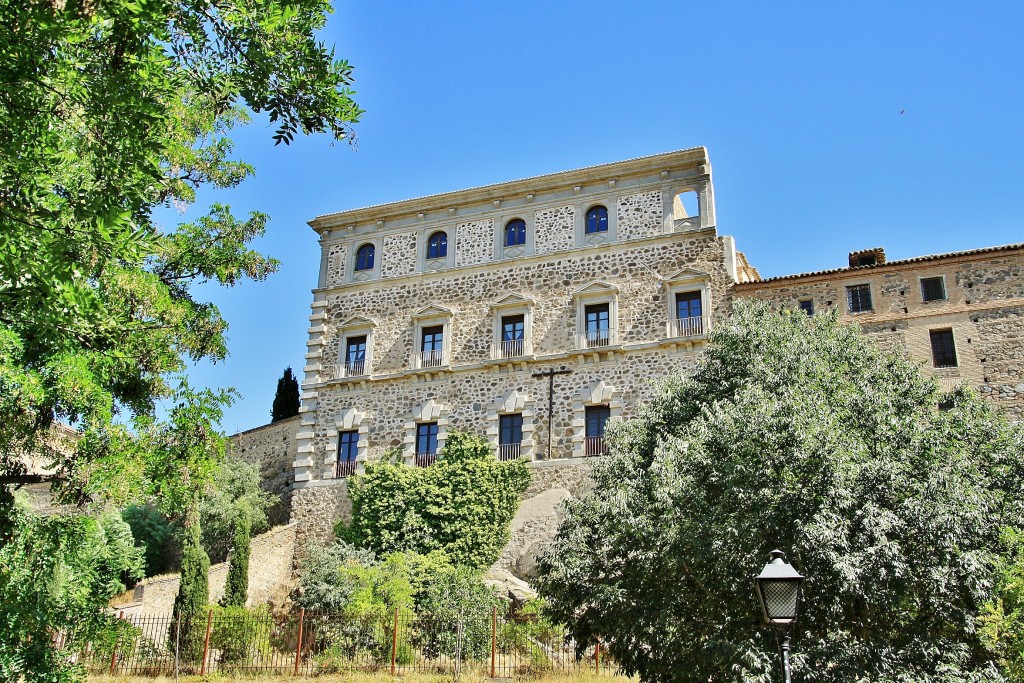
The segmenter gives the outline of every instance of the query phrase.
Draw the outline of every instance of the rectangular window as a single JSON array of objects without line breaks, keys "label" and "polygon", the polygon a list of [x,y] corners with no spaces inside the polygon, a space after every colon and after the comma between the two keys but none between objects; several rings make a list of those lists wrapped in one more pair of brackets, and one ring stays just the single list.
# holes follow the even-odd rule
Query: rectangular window
[{"label": "rectangular window", "polygon": [[934,367],[939,368],[957,367],[958,366],[952,329],[946,329],[944,330],[930,330],[930,337]]},{"label": "rectangular window", "polygon": [[922,302],[940,301],[947,299],[944,285],[944,281],[942,277],[930,277],[920,279],[921,286]]},{"label": "rectangular window", "polygon": [[521,450],[523,418],[521,414],[499,415],[499,460],[505,461],[519,459]]},{"label": "rectangular window", "polygon": [[869,312],[873,310],[872,306],[870,285],[864,284],[862,285],[847,286],[847,291],[848,309],[850,313]]},{"label": "rectangular window", "polygon": [[585,456],[603,455],[607,452],[604,439],[605,428],[610,415],[610,407],[603,405],[597,406],[586,406],[585,411]]},{"label": "rectangular window", "polygon": [[501,320],[501,355],[506,358],[522,356],[525,352],[524,346],[525,338],[525,314],[503,316]]},{"label": "rectangular window", "polygon": [[338,449],[338,458],[336,472],[336,477],[346,477],[355,474],[356,462],[358,454],[358,432],[354,430],[339,432]]},{"label": "rectangular window", "polygon": [[589,305],[585,307],[586,344],[587,348],[606,346],[610,345],[610,305],[606,303]]},{"label": "rectangular window", "polygon": [[440,367],[443,363],[444,337],[444,325],[438,325],[436,326],[424,327],[421,332],[421,358],[420,367]]},{"label": "rectangular window", "polygon": [[435,463],[437,458],[437,446],[438,426],[436,422],[422,423],[417,425],[415,464],[420,467],[426,467]]},{"label": "rectangular window", "polygon": [[814,307],[813,300],[806,299],[799,301],[799,308],[808,315],[814,315]]},{"label": "rectangular window", "polygon": [[675,298],[675,311],[676,319],[674,323],[674,336],[695,336],[703,334],[702,300],[701,291],[677,292]]},{"label": "rectangular window", "polygon": [[365,369],[367,338],[367,335],[361,335],[346,338],[345,365],[345,372],[346,376],[353,376],[365,374]]}]

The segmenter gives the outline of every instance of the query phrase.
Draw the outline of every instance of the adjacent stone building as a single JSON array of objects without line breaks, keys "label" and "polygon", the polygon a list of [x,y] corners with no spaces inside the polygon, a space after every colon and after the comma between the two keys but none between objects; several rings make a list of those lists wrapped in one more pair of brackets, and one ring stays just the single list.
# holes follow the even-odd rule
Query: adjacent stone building
[{"label": "adjacent stone building", "polygon": [[345,479],[369,461],[395,451],[410,466],[430,466],[451,430],[468,430],[488,437],[498,458],[525,458],[535,463],[558,462],[577,469],[604,450],[604,425],[627,418],[653,391],[659,379],[692,366],[716,322],[729,315],[731,287],[757,276],[729,237],[717,233],[710,165],[704,148],[698,148],[322,216],[309,223],[321,238],[320,286],[314,292],[297,445],[292,516],[307,534],[326,535],[337,516],[346,514]]},{"label": "adjacent stone building", "polygon": [[879,248],[850,253],[847,267],[740,283],[734,287],[734,296],[767,299],[787,308],[803,310],[810,314],[835,308],[841,320],[857,323],[873,340],[918,362],[944,389],[967,383],[992,402],[1012,420],[1024,420],[1024,244],[1014,244],[886,262],[884,250]]}]

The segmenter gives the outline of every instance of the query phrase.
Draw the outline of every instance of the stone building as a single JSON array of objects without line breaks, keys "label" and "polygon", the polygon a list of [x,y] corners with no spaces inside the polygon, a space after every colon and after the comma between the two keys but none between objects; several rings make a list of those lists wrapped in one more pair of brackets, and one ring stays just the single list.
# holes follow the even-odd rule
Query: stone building
[{"label": "stone building", "polygon": [[453,429],[487,435],[498,458],[525,458],[534,463],[537,482],[582,479],[551,470],[552,466],[585,468],[588,457],[602,454],[605,424],[624,419],[653,391],[657,379],[692,367],[713,326],[730,312],[730,288],[757,276],[729,237],[717,233],[710,165],[704,147],[321,216],[309,223],[319,235],[322,254],[318,287],[314,292],[295,464],[292,519],[303,522],[303,534],[327,535],[332,522],[346,513],[345,478],[388,451],[397,451],[408,465],[429,466]]},{"label": "stone building", "polygon": [[847,267],[739,283],[734,288],[734,296],[765,299],[812,314],[819,311],[837,309],[841,320],[858,323],[863,331],[880,344],[903,353],[920,364],[946,390],[963,383],[972,386],[1014,420],[1024,420],[1024,243],[889,261],[881,248],[850,253]]}]

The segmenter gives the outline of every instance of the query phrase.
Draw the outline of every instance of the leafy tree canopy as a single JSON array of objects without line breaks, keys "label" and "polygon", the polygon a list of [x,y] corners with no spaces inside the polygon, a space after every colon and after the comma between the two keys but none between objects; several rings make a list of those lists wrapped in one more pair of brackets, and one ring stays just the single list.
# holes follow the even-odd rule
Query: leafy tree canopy
[{"label": "leafy tree canopy", "polygon": [[348,488],[353,503],[351,526],[340,525],[336,530],[342,538],[380,554],[409,551],[425,554],[442,550],[453,564],[485,569],[495,562],[509,539],[509,527],[530,480],[530,472],[525,460],[497,462],[491,445],[479,437],[455,431],[448,436],[437,463],[427,468],[410,467],[387,460],[367,465],[365,474],[352,477]]},{"label": "leafy tree canopy", "polygon": [[937,387],[905,360],[884,354],[833,317],[773,313],[765,305],[737,302],[732,321],[719,325],[693,374],[672,381],[637,419],[612,432],[612,452],[595,470],[595,493],[570,504],[555,542],[542,559],[540,587],[556,617],[570,623],[579,644],[601,638],[625,671],[647,681],[777,681],[778,651],[772,634],[761,624],[752,579],[778,546],[806,578],[803,611],[793,630],[793,678],[810,683],[830,681],[1001,681],[992,653],[978,635],[976,617],[992,594],[995,562],[1002,551],[999,526],[1021,527],[1024,436],[966,389],[951,394],[952,409],[939,412]]},{"label": "leafy tree canopy", "polygon": [[276,422],[299,414],[300,402],[300,394],[297,380],[293,375],[291,367],[287,367],[278,382],[272,408],[272,422]]},{"label": "leafy tree canopy", "polygon": [[213,476],[212,486],[208,488],[199,505],[199,514],[203,545],[213,563],[221,562],[226,559],[239,518],[244,516],[252,534],[260,534],[268,528],[267,509],[277,501],[276,497],[261,489],[261,476],[258,466],[229,456],[216,470]]}]

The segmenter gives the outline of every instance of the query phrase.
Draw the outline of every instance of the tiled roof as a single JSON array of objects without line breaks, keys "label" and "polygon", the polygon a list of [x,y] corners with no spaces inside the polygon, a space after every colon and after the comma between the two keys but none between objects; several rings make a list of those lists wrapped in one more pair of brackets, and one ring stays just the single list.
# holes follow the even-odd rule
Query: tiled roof
[{"label": "tiled roof", "polygon": [[855,267],[845,267],[787,275],[779,276],[737,284],[737,288],[755,289],[762,284],[788,280],[847,272],[864,271],[875,269],[894,269],[903,265],[934,261],[950,258],[1020,249],[1024,249],[1024,243],[1015,243],[1013,244],[1003,245],[953,252],[921,256],[887,262],[874,265]]}]

